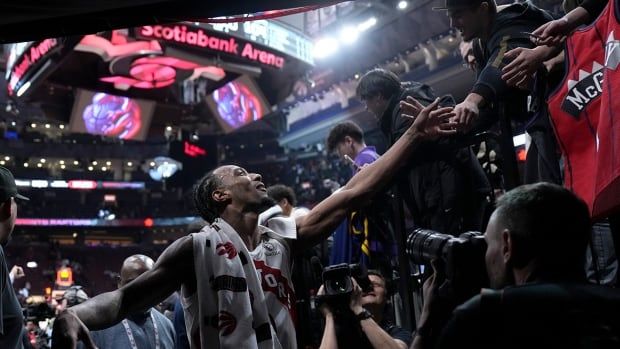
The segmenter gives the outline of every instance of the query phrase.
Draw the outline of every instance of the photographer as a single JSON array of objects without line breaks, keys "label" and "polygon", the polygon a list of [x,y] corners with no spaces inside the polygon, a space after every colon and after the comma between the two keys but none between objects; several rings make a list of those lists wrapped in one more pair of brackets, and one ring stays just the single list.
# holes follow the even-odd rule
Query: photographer
[{"label": "photographer", "polygon": [[[405,349],[411,342],[411,335],[405,330],[392,324],[385,318],[387,301],[389,296],[385,278],[378,271],[369,271],[368,276],[372,290],[364,293],[353,277],[351,278],[353,285],[353,291],[350,297],[349,303],[349,307],[359,324],[363,333],[368,340],[369,345],[368,348],[392,348]],[[326,302],[320,308],[321,312],[325,318],[325,328],[320,348],[323,349],[334,349],[338,347],[336,326],[344,324],[337,324],[334,316],[334,312]],[[325,289],[322,285],[317,295],[321,296],[325,294]]]},{"label": "photographer", "polygon": [[591,226],[587,205],[571,192],[557,185],[546,183],[540,183],[518,187],[505,194],[492,215],[485,234],[487,246],[485,258],[487,272],[492,290],[483,289],[481,293],[456,308],[447,324],[443,326],[443,320],[438,315],[447,300],[439,296],[445,273],[441,263],[433,263],[435,273],[424,285],[425,302],[412,348],[454,348],[458,347],[477,348],[485,347],[494,348],[618,348],[620,344],[620,321],[617,315],[620,310],[620,296],[617,291],[602,286],[586,284],[584,268],[586,251]]}]

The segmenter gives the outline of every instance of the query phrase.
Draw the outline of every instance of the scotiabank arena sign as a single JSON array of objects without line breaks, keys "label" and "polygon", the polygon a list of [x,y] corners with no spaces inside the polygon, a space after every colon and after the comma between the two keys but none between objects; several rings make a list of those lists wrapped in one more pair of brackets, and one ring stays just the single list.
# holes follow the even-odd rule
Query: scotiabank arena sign
[{"label": "scotiabank arena sign", "polygon": [[52,55],[61,44],[59,39],[51,38],[40,41],[33,42],[25,45],[13,44],[9,50],[9,58],[7,64],[7,72],[8,92],[11,97],[17,93],[19,98],[19,96],[23,90],[19,89],[26,84],[28,77],[32,76],[37,68],[41,67],[46,60]]},{"label": "scotiabank arena sign", "polygon": [[165,25],[144,26],[137,28],[136,35],[142,38],[151,39],[196,48],[204,49],[218,53],[223,53],[272,67],[281,68],[285,65],[285,58],[281,55],[264,48],[258,46],[257,44],[215,31],[210,31],[200,27],[183,24],[171,24]]}]

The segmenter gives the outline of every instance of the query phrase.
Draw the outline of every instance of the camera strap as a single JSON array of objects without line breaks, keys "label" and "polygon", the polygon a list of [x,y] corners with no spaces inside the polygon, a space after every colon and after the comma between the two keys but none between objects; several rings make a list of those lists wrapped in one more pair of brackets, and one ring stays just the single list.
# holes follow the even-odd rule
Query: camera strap
[{"label": "camera strap", "polygon": [[[131,329],[126,319],[125,318],[122,322],[122,323],[124,327],[128,338],[132,349],[137,349],[137,345]],[[155,310],[151,310],[150,317],[153,323],[154,332],[155,336],[155,349],[160,349],[160,340],[158,328],[155,319],[154,315],[151,312]]]}]

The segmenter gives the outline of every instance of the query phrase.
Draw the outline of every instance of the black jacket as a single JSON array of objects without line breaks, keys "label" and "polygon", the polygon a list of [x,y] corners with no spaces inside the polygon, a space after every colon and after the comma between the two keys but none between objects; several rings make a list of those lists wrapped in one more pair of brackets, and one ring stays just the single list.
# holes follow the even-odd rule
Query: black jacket
[{"label": "black jacket", "polygon": [[[413,217],[416,227],[436,230],[443,233],[457,234],[465,230],[481,230],[481,221],[475,208],[480,206],[485,194],[490,191],[490,184],[471,149],[462,145],[457,138],[444,138],[436,141],[428,141],[420,145],[413,153],[409,164],[397,177],[397,188]],[[430,86],[415,82],[406,82],[398,94],[392,97],[387,108],[380,120],[380,127],[390,147],[405,133],[412,120],[401,116],[399,102],[409,96],[413,96],[426,106],[436,98]],[[451,96],[443,96],[440,102],[440,106],[454,106],[454,101]]]},{"label": "black jacket", "polygon": [[487,102],[492,103],[496,101],[512,89],[501,79],[502,74],[501,70],[509,61],[504,58],[504,54],[510,50],[519,47],[533,48],[535,46],[526,33],[530,33],[543,24],[553,19],[551,15],[528,2],[527,2],[510,5],[497,13],[488,38],[481,39],[474,45],[480,48],[474,50],[478,71],[478,78],[471,91],[484,97]]}]

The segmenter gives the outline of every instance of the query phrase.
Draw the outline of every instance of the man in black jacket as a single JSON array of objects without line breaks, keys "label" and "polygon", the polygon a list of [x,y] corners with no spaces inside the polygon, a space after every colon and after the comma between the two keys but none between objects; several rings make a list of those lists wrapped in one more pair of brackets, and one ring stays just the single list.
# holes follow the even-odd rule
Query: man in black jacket
[{"label": "man in black jacket", "polygon": [[[455,106],[456,121],[460,123],[463,129],[469,129],[480,115],[479,108],[515,99],[515,97],[506,98],[508,92],[514,92],[502,78],[502,68],[509,62],[504,56],[509,50],[519,47],[534,47],[528,34],[553,18],[548,13],[536,7],[529,2],[512,4],[498,12],[497,6],[494,0],[446,0],[445,7],[433,8],[437,10],[446,10],[451,22],[451,26],[459,30],[464,41],[476,40],[474,46],[478,46],[476,60],[478,67],[477,80],[470,92],[463,102]],[[520,85],[524,85],[529,77],[525,73],[521,78]],[[522,103],[525,103],[525,96],[523,95]]]},{"label": "man in black jacket", "polygon": [[[481,230],[486,195],[490,190],[490,185],[480,165],[470,148],[459,145],[456,138],[425,142],[414,154],[409,165],[398,178],[398,190],[413,217],[415,226],[455,235],[467,230]],[[400,79],[392,72],[381,69],[375,69],[368,72],[361,78],[356,91],[357,96],[365,103],[368,111],[374,114],[389,146],[393,145],[409,126],[412,119],[402,116],[401,102],[407,100],[408,96],[414,97],[424,105],[431,103],[436,98],[430,86],[417,82],[401,83]],[[439,102],[442,107],[454,106],[454,101],[451,96],[443,96]]]}]

